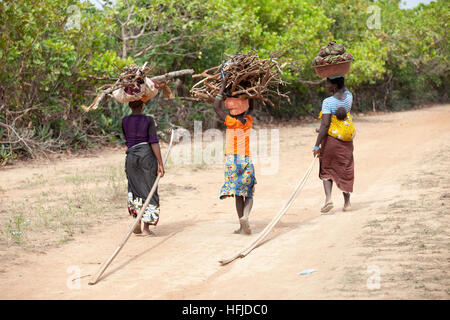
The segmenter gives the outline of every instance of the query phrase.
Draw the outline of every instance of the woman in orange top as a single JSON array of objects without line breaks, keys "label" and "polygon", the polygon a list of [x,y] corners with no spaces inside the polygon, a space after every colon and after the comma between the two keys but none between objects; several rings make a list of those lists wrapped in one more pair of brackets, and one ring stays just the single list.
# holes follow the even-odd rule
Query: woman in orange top
[{"label": "woman in orange top", "polygon": [[[248,218],[253,204],[253,197],[256,181],[254,167],[250,155],[250,146],[249,141],[253,120],[250,114],[253,109],[254,100],[240,97],[235,98],[228,94],[224,96],[226,77],[223,78],[221,88],[214,102],[214,109],[220,119],[224,122],[227,127],[226,134],[226,154],[225,180],[220,193],[220,199],[224,199],[230,197],[235,197],[236,208],[240,224],[240,228],[233,232],[239,234],[251,234]],[[223,99],[225,102],[225,106],[229,111],[229,115],[223,107]]]}]

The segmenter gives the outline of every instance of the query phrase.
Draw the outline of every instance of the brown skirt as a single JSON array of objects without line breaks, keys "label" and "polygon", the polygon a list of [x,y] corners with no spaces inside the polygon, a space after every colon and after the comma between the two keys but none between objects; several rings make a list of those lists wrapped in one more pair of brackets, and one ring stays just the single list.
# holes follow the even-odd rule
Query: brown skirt
[{"label": "brown skirt", "polygon": [[327,135],[322,142],[319,159],[320,159],[320,166],[319,177],[323,180],[331,179],[333,181],[337,184],[338,188],[345,192],[353,192],[354,174],[353,143],[353,141],[342,141]]}]

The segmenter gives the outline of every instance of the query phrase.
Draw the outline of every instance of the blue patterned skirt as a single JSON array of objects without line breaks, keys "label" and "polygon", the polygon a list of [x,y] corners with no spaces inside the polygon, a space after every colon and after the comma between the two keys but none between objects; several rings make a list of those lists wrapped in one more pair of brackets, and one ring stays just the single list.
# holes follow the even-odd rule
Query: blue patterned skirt
[{"label": "blue patterned skirt", "polygon": [[225,180],[220,193],[220,200],[231,196],[242,196],[252,198],[254,193],[256,181],[254,167],[250,156],[228,154],[226,157],[225,174],[224,173]]}]

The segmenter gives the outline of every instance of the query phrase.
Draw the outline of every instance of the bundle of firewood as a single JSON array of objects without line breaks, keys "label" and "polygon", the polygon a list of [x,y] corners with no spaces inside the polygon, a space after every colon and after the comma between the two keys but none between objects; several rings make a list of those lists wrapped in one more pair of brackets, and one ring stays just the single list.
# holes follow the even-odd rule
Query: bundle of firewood
[{"label": "bundle of firewood", "polygon": [[263,104],[268,103],[272,106],[274,106],[273,102],[269,99],[272,96],[281,97],[289,99],[287,95],[279,92],[279,85],[287,84],[281,78],[283,67],[274,58],[266,59],[260,59],[253,51],[246,54],[240,54],[233,56],[227,55],[228,60],[218,66],[206,70],[200,74],[191,76],[194,78],[203,78],[192,87],[191,94],[197,101],[205,101],[212,104],[222,85],[222,79],[226,79],[226,84],[224,92],[227,96],[236,97],[244,97],[261,100]]},{"label": "bundle of firewood", "polygon": [[163,75],[150,77],[153,68],[146,67],[147,61],[142,67],[134,64],[124,67],[122,71],[117,78],[104,77],[100,78],[91,76],[94,80],[113,81],[115,83],[102,85],[97,91],[99,92],[92,104],[88,107],[82,105],[83,110],[88,111],[97,109],[100,103],[106,96],[111,95],[115,90],[122,89],[129,95],[135,97],[135,101],[141,99],[143,95],[142,88],[148,78],[158,85],[165,93],[169,99],[173,98],[170,89],[166,84],[173,78],[190,74],[194,72],[192,69],[181,70],[167,73]]}]

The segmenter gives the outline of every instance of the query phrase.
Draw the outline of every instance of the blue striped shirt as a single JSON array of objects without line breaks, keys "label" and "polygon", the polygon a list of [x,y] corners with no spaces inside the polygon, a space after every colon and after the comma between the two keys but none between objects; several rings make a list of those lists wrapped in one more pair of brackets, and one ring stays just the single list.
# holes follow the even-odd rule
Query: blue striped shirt
[{"label": "blue striped shirt", "polygon": [[327,98],[323,100],[322,109],[322,114],[330,114],[335,115],[337,109],[341,107],[343,107],[346,109],[347,113],[350,112],[352,105],[353,97],[351,92],[347,90],[345,92],[346,95],[344,99],[339,99],[333,96]]}]

